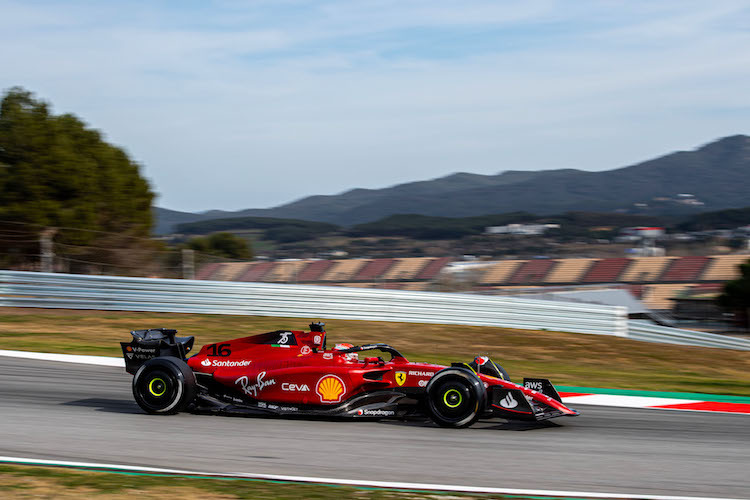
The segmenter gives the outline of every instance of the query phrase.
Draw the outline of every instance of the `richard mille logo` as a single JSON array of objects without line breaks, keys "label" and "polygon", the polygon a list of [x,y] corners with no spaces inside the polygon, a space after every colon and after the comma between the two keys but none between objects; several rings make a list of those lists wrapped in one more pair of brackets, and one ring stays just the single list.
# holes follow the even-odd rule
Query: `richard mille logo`
[{"label": "richard mille logo", "polygon": [[518,406],[518,402],[514,399],[511,393],[508,393],[505,398],[504,398],[499,402],[502,407],[510,409],[515,407]]}]

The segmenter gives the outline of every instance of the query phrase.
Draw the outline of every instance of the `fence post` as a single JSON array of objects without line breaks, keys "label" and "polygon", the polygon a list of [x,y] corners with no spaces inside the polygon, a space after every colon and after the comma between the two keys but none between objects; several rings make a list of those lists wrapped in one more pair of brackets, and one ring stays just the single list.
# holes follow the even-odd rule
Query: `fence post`
[{"label": "fence post", "polygon": [[617,310],[615,314],[615,326],[614,335],[619,337],[623,337],[625,338],[629,337],[629,326],[628,319],[629,319],[627,307],[621,306],[617,306]]},{"label": "fence post", "polygon": [[45,228],[40,234],[40,268],[41,272],[48,273],[54,272],[54,268],[53,264],[54,256],[53,244],[52,239],[57,232],[57,228]]},{"label": "fence post", "polygon": [[194,251],[195,250],[189,249],[182,249],[182,275],[183,279],[194,280],[195,278]]}]

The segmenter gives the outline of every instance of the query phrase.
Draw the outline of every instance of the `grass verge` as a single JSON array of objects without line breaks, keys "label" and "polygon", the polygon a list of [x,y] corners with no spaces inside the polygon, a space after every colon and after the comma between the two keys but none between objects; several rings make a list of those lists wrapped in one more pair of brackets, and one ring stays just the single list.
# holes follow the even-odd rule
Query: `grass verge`
[{"label": "grass verge", "polygon": [[[750,352],[641,342],[606,336],[484,327],[333,320],[326,319],[329,345],[338,342],[366,343],[371,342],[386,342],[400,350],[411,360],[444,363],[469,360],[479,353],[489,355],[506,368],[514,379],[530,376],[545,376],[558,385],[750,396]],[[276,329],[305,329],[312,318],[280,318],[244,316],[92,311],[0,308],[0,349],[117,356],[121,355],[118,342],[130,340],[129,331],[134,329],[167,327],[179,329],[181,335],[196,335],[196,346]]]}]

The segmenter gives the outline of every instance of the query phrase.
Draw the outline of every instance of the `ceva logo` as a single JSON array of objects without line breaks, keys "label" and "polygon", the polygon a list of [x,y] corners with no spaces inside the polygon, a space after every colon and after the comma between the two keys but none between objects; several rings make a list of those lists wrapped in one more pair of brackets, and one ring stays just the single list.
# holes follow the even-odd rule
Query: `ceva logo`
[{"label": "ceva logo", "polygon": [[306,384],[283,383],[282,383],[282,390],[290,392],[309,392],[309,386]]},{"label": "ceva logo", "polygon": [[319,396],[322,403],[339,403],[346,390],[343,380],[334,375],[326,375],[320,379],[316,385],[316,392]]}]

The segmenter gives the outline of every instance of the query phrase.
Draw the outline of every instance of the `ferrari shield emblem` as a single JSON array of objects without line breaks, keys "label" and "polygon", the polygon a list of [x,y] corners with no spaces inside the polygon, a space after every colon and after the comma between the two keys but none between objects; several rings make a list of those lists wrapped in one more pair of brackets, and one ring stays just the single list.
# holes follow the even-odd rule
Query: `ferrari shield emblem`
[{"label": "ferrari shield emblem", "polygon": [[395,380],[398,386],[403,386],[406,381],[406,372],[401,371],[397,371],[396,373],[395,371]]}]

